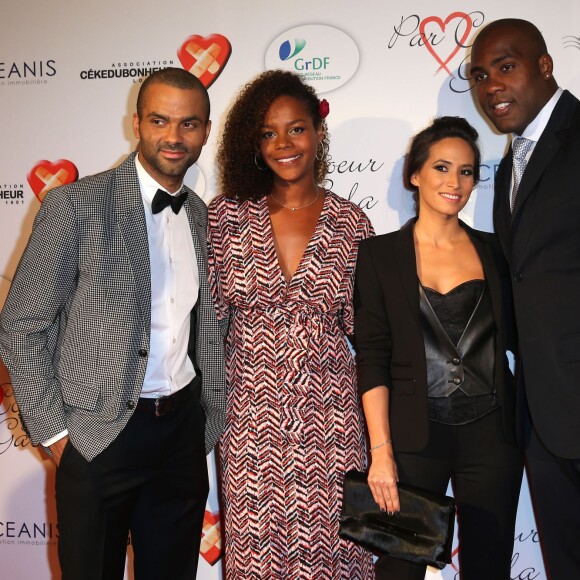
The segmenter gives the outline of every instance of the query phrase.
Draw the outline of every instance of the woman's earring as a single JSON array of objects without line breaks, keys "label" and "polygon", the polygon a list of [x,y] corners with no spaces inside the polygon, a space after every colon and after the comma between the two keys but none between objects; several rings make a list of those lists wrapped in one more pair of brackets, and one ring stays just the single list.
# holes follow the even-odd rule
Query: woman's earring
[{"label": "woman's earring", "polygon": [[261,171],[263,171],[267,169],[267,166],[264,164],[262,167],[259,163],[259,160],[262,160],[261,155],[259,158],[259,154],[257,151],[254,156],[254,161],[257,168]]},{"label": "woman's earring", "polygon": [[328,152],[328,147],[324,142],[320,142],[317,149],[316,158],[318,161],[322,161],[326,156]]}]

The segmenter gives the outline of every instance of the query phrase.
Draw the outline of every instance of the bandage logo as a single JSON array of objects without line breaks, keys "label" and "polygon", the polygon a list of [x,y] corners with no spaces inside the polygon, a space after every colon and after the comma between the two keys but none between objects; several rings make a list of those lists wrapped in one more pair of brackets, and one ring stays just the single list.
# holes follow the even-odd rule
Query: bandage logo
[{"label": "bandage logo", "polygon": [[280,60],[284,61],[288,60],[299,54],[304,48],[307,42],[303,39],[295,39],[294,44],[294,49],[292,49],[292,46],[289,40],[285,40],[280,46],[279,51]]},{"label": "bandage logo", "polygon": [[210,87],[220,75],[227,63],[231,54],[232,50],[230,43],[227,38],[219,34],[212,34],[205,37],[197,35],[193,35],[187,38],[178,50],[177,54],[183,67],[200,79],[206,88]]},{"label": "bandage logo", "polygon": [[60,159],[54,162],[43,160],[37,162],[27,175],[28,182],[40,202],[42,202],[47,192],[56,187],[74,182],[78,179],[78,169],[71,161],[64,159]]},{"label": "bandage logo", "polygon": [[[436,74],[442,69],[446,71],[449,76],[454,76],[447,66],[461,49],[467,46],[465,43],[472,31],[473,23],[471,16],[463,12],[454,12],[449,15],[444,20],[436,16],[429,16],[421,21],[419,27],[419,33],[424,45],[439,65]],[[452,20],[460,19],[458,23],[454,23],[454,32],[452,40],[452,46],[449,53],[446,56],[443,47],[437,49],[435,48],[446,36],[437,40],[437,34],[433,33],[428,35],[426,31],[427,26],[434,23],[444,34],[448,25]]]},{"label": "bandage logo", "polygon": [[206,509],[204,516],[204,520],[202,530],[202,538],[200,548],[200,553],[205,560],[212,566],[218,561],[221,556],[222,545],[221,538],[220,516],[219,512],[213,513],[213,514]]}]

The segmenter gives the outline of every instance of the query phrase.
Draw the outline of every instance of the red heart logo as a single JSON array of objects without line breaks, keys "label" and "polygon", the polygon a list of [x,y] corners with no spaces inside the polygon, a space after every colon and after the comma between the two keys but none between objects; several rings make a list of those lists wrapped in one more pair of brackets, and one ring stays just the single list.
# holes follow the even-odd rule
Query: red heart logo
[{"label": "red heart logo", "polygon": [[47,192],[56,187],[74,182],[78,179],[78,169],[71,161],[64,159],[59,159],[53,163],[46,160],[42,160],[36,163],[27,175],[27,179],[32,189],[40,202],[42,202]]},{"label": "red heart logo", "polygon": [[177,53],[183,67],[200,79],[206,88],[209,88],[222,72],[230,56],[232,51],[230,43],[227,38],[219,34],[212,34],[206,37],[195,35],[189,36],[181,46]]},{"label": "red heart logo", "polygon": [[200,552],[203,558],[211,565],[215,564],[221,556],[221,540],[220,517],[219,511],[213,514],[207,510],[205,510],[202,532],[202,538],[200,548]]},{"label": "red heart logo", "polygon": [[[463,46],[469,36],[473,27],[473,23],[471,18],[468,14],[461,12],[455,12],[448,15],[444,21],[440,18],[435,16],[431,16],[424,19],[419,25],[420,35],[426,47],[431,54],[440,65],[435,74],[437,74],[443,68],[450,76],[455,77],[446,66]],[[446,25],[453,19],[460,18],[466,22],[466,28],[461,40],[457,38],[458,27],[455,36],[455,47],[451,52],[448,57],[444,60],[438,55],[434,47],[425,33],[426,25],[432,22],[436,23],[440,27],[442,31],[445,31]]]}]

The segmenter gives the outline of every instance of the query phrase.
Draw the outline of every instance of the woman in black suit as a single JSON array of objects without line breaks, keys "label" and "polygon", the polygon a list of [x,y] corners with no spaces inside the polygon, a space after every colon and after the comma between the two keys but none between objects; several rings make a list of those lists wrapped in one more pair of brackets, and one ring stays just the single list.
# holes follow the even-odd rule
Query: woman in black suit
[{"label": "woman in black suit", "polygon": [[[399,231],[362,241],[359,251],[355,295],[355,340],[360,368],[360,387],[371,447],[371,462],[368,480],[378,506],[393,513],[399,510],[397,481],[444,494],[451,479],[458,508],[461,578],[509,580],[516,514],[523,467],[522,455],[515,445],[514,422],[514,385],[505,350],[514,350],[515,341],[508,271],[495,235],[473,230],[457,218],[479,178],[480,154],[477,143],[477,132],[463,118],[443,116],[413,138],[404,168],[405,186],[414,192],[419,214]],[[381,556],[376,565],[377,577],[398,580],[424,579],[425,566]]]}]

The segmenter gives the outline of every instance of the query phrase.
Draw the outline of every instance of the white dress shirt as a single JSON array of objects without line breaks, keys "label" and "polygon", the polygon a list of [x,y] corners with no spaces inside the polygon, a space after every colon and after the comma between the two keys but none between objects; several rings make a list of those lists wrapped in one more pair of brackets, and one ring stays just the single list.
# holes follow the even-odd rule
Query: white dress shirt
[{"label": "white dress shirt", "polygon": [[150,259],[151,281],[151,327],[149,357],[141,396],[150,398],[172,394],[189,384],[195,376],[193,364],[187,354],[190,329],[191,312],[197,300],[199,291],[199,275],[189,222],[184,208],[176,215],[169,206],[157,214],[152,214],[151,203],[157,190],[163,188],[142,167],[138,154],[135,161],[145,211]]}]

